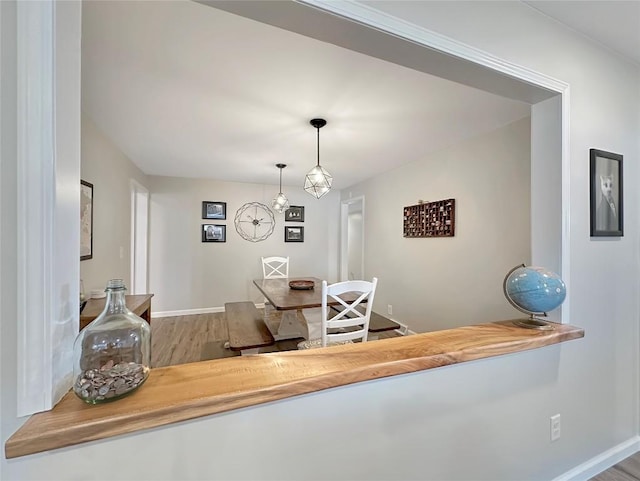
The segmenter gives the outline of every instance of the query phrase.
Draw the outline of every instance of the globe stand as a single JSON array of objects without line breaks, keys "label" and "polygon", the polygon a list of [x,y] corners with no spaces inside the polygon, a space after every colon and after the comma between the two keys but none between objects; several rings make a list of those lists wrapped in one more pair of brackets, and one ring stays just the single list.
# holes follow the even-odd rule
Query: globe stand
[{"label": "globe stand", "polygon": [[[556,328],[549,322],[531,315],[529,319],[518,319],[513,321],[514,324],[520,327],[531,329],[544,330],[553,330]],[[520,310],[524,312],[521,308]]]},{"label": "globe stand", "polygon": [[529,315],[529,318],[525,319],[519,319],[512,321],[517,326],[529,329],[544,330],[554,330],[555,328],[552,323],[535,316],[537,315],[547,317],[547,312],[536,312],[524,309],[515,303],[510,296],[507,289],[507,281],[510,275],[519,268],[525,267],[525,265],[521,264],[510,270],[506,275],[503,282],[503,291],[506,298],[513,307],[519,311]]}]

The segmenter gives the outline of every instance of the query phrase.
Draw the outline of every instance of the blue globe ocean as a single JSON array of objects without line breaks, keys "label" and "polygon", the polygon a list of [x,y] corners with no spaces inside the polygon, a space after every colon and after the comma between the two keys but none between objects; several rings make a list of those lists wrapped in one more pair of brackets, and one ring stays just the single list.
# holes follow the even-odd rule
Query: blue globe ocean
[{"label": "blue globe ocean", "polygon": [[560,306],[565,299],[566,295],[566,288],[564,282],[557,274],[542,267],[530,266],[520,267],[512,271],[505,280],[505,290],[510,299],[519,307],[526,311],[537,313],[548,312]]}]

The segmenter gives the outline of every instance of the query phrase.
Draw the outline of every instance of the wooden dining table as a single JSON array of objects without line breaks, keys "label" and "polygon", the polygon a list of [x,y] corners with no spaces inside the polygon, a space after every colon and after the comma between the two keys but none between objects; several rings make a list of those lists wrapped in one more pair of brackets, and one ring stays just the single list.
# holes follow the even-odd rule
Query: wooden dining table
[{"label": "wooden dining table", "polygon": [[[322,304],[322,279],[314,277],[295,277],[288,278],[255,279],[253,283],[275,309],[282,312],[282,317],[276,331],[272,333],[276,340],[290,339],[300,337],[308,337],[308,326],[301,324],[307,321],[302,311],[308,309],[319,308]],[[294,289],[289,286],[290,281],[300,281],[303,280],[314,281],[313,289]],[[347,301],[352,301],[357,298],[355,292],[352,296],[347,293],[342,297]],[[329,300],[327,305],[339,305],[337,301]],[[267,327],[272,328],[267,322]]]}]

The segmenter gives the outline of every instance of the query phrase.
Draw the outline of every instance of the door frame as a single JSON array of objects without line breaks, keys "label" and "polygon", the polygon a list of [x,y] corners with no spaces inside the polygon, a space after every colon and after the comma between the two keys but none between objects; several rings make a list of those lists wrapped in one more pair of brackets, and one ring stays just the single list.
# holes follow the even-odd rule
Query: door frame
[{"label": "door frame", "polygon": [[[131,179],[131,250],[130,254],[131,270],[131,294],[148,294],[148,232],[149,210],[149,190],[141,184],[133,179]],[[140,195],[145,199],[145,204],[143,207],[140,202]]]},{"label": "door frame", "polygon": [[341,200],[341,213],[340,246],[340,281],[344,281],[348,280],[348,267],[349,263],[348,248],[348,224],[349,207],[353,204],[361,202],[362,210],[362,227],[363,235],[361,236],[362,240],[361,253],[362,251],[361,264],[361,271],[364,276],[365,268],[365,234],[365,198],[364,195],[359,196]]}]

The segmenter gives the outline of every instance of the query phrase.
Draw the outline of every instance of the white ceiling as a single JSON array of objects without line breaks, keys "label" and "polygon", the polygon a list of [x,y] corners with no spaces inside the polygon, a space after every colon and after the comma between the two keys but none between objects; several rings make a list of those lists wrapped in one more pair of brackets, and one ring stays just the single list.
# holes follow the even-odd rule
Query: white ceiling
[{"label": "white ceiling", "polygon": [[[83,3],[82,74],[82,110],[135,163],[148,175],[195,177],[278,185],[277,163],[289,164],[283,173],[283,185],[302,186],[304,174],[316,163],[316,130],[308,124],[312,117],[325,117],[329,123],[320,132],[320,163],[334,175],[334,187],[342,188],[529,115],[529,105],[449,81],[191,1],[137,2],[92,1]],[[552,4],[601,3],[610,2],[526,2],[536,9]]]},{"label": "white ceiling", "polygon": [[194,2],[84,2],[83,6],[82,73],[82,108],[117,146],[148,175],[195,177],[278,185],[277,163],[289,164],[283,173],[283,184],[302,186],[305,173],[316,164],[317,133],[308,120],[321,116],[329,122],[320,132],[320,162],[334,177],[334,187],[342,188],[420,157],[529,115],[530,105],[471,88]]}]

